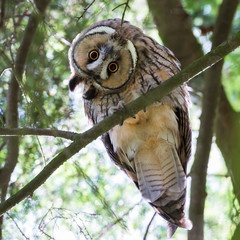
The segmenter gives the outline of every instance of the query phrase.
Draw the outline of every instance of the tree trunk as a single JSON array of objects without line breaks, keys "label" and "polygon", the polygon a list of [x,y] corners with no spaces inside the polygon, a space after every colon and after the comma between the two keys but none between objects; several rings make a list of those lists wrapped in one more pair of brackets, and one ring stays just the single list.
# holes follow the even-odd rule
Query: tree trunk
[{"label": "tree trunk", "polygon": [[[193,165],[191,171],[192,182],[191,187],[191,194],[189,216],[193,223],[194,227],[188,234],[188,240],[204,240],[204,208],[206,193],[206,184],[207,168],[214,130],[214,121],[215,119],[219,96],[221,83],[221,75],[223,63],[222,61],[209,70],[205,75],[204,80],[204,87],[202,109],[201,122],[194,164]],[[212,47],[213,48],[220,44],[227,39],[231,28],[232,22],[237,6],[237,0],[223,0],[219,10],[218,16],[215,25],[213,34]]]},{"label": "tree trunk", "polygon": [[183,8],[181,0],[147,0],[149,7],[154,19],[155,25],[156,23],[161,38],[166,46],[170,49],[175,53],[177,53],[177,57],[181,63],[183,68],[184,68],[203,55],[203,53],[200,44],[196,40],[195,36],[193,35],[191,18],[190,17]]}]

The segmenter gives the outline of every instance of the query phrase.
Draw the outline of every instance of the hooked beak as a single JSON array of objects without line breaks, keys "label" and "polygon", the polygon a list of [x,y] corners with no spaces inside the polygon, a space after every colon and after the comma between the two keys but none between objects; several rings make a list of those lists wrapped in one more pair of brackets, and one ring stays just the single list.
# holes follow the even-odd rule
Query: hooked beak
[{"label": "hooked beak", "polygon": [[106,47],[104,50],[104,55],[102,59],[103,61],[106,60],[107,56],[112,52],[113,48],[113,46],[109,47]]},{"label": "hooked beak", "polygon": [[87,86],[85,90],[84,88],[84,92],[82,97],[86,100],[90,100],[94,98],[96,97],[94,96],[96,96],[98,92],[96,88],[92,85],[88,86]]}]

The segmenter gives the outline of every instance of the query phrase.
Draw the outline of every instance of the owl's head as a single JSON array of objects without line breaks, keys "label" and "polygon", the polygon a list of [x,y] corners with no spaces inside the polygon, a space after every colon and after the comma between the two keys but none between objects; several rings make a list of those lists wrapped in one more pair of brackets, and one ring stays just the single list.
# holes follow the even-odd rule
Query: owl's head
[{"label": "owl's head", "polygon": [[[114,28],[113,26],[109,26],[107,21],[103,21],[103,26],[100,22],[91,26],[76,36],[69,51],[69,59],[72,72],[72,76],[69,83],[70,90],[74,90],[79,83],[84,83],[92,86],[91,91],[95,88],[99,91],[102,91],[108,93],[118,92],[122,90],[132,78],[137,61],[137,52],[133,43],[123,35],[120,24]],[[89,99],[93,98],[94,94],[87,95]]]}]

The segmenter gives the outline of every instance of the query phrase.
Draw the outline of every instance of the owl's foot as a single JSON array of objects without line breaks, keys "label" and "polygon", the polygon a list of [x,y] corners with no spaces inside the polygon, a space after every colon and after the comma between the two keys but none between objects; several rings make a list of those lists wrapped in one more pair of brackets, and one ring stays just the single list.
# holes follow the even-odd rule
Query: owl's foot
[{"label": "owl's foot", "polygon": [[140,92],[144,95],[149,92],[149,91],[152,87],[152,84],[149,83],[146,90],[145,90],[142,88],[139,89]]},{"label": "owl's foot", "polygon": [[[125,104],[123,100],[120,100],[117,105],[118,106],[114,106],[109,109],[110,114],[113,114],[125,108]],[[123,120],[124,122],[123,118],[121,122],[119,125],[122,126],[123,124]]]},{"label": "owl's foot", "polygon": [[118,104],[117,105],[117,106],[110,107],[109,112],[110,110],[110,114],[113,114],[119,111],[120,110],[121,110],[125,108],[125,104],[123,100],[120,100]]},{"label": "owl's foot", "polygon": [[[117,106],[114,106],[109,109],[110,114],[113,114],[123,109],[125,109],[125,104],[123,100],[120,100]],[[124,121],[123,118],[121,122],[119,125],[122,126]],[[134,116],[131,118],[136,119],[136,117]]]}]

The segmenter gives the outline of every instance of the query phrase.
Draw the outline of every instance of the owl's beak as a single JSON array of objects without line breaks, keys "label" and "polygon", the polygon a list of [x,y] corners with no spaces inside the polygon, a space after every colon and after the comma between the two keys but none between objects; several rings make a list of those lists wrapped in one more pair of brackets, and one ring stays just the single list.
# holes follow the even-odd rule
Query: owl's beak
[{"label": "owl's beak", "polygon": [[91,100],[92,99],[97,95],[97,91],[95,87],[92,85],[89,86],[85,89],[82,97],[87,100]]},{"label": "owl's beak", "polygon": [[113,46],[109,47],[106,47],[104,50],[104,57],[102,58],[103,62],[107,57],[113,50]]}]

